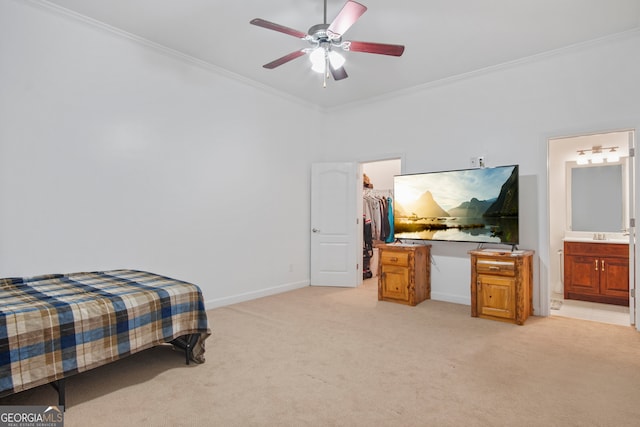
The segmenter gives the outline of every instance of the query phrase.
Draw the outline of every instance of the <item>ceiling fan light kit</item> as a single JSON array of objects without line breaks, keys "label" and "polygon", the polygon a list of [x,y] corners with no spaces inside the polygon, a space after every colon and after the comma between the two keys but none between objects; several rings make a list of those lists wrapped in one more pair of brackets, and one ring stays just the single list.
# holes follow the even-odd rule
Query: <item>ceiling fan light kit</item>
[{"label": "ceiling fan light kit", "polygon": [[334,51],[328,50],[322,47],[318,47],[309,53],[309,58],[312,64],[312,70],[319,73],[325,73],[327,66],[326,62],[329,61],[331,67],[335,69],[341,68],[345,62],[345,58],[338,53]]},{"label": "ceiling fan light kit", "polygon": [[326,24],[326,10],[327,2],[324,0],[324,23],[312,26],[306,33],[259,18],[251,20],[250,24],[276,31],[299,38],[308,42],[311,46],[290,53],[264,65],[264,68],[273,69],[308,53],[312,66],[312,70],[321,73],[325,76],[323,84],[326,88],[326,79],[331,75],[336,82],[348,77],[343,65],[346,59],[335,50],[360,52],[396,56],[401,56],[404,51],[404,45],[397,45],[367,42],[349,41],[343,41],[342,36],[360,17],[368,9],[363,5],[352,0],[347,1],[337,16],[330,24]]}]

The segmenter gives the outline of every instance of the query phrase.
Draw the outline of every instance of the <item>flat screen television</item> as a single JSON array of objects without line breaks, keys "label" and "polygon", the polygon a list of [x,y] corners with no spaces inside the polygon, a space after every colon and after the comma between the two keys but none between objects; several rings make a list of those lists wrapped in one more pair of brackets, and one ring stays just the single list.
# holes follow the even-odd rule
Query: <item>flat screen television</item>
[{"label": "flat screen television", "polygon": [[518,192],[519,182],[518,165],[444,171],[394,176],[394,234],[396,239],[450,241],[507,244],[515,247],[519,242],[519,203]]}]

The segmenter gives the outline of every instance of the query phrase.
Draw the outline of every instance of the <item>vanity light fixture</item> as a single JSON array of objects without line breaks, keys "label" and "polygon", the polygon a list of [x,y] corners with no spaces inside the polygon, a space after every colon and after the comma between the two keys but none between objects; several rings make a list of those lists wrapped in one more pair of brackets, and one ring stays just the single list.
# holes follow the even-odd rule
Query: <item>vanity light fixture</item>
[{"label": "vanity light fixture", "polygon": [[579,165],[585,165],[589,163],[589,158],[586,156],[585,151],[586,150],[578,150],[578,154],[577,163]]},{"label": "vanity light fixture", "polygon": [[591,163],[594,164],[600,164],[604,162],[604,158],[603,156],[602,149],[599,147],[594,147],[592,150],[591,159]]},{"label": "vanity light fixture", "polygon": [[605,160],[609,163],[614,163],[620,161],[620,156],[618,151],[619,147],[617,146],[606,147],[598,146],[594,146],[589,149],[583,149],[577,150],[578,156],[576,161],[578,165],[595,164],[602,164]]},{"label": "vanity light fixture", "polygon": [[620,156],[618,151],[616,149],[619,147],[611,147],[608,154],[607,155],[607,162],[616,162],[620,161]]}]

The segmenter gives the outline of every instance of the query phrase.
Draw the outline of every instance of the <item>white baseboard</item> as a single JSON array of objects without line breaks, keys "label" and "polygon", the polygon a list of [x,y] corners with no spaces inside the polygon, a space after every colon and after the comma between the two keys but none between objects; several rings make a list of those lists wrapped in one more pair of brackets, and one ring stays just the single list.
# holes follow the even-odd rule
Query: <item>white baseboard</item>
[{"label": "white baseboard", "polygon": [[451,294],[434,292],[432,290],[431,295],[431,299],[434,300],[448,302],[470,306],[471,304],[470,296],[463,296]]},{"label": "white baseboard", "polygon": [[[285,292],[305,287],[310,285],[309,280],[295,282],[258,290],[205,301],[205,309],[208,310],[229,305]],[[431,292],[431,300],[441,301],[471,306],[470,296],[463,296],[445,293]]]},{"label": "white baseboard", "polygon": [[289,283],[273,287],[258,290],[210,300],[205,301],[205,309],[207,310],[230,305],[263,297],[277,294],[309,286],[309,280],[299,282]]}]

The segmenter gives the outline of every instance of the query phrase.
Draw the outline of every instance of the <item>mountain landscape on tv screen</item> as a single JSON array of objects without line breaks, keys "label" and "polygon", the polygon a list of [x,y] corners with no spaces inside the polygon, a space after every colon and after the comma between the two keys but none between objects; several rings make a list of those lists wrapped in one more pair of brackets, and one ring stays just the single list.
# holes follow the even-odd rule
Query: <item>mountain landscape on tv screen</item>
[{"label": "mountain landscape on tv screen", "polygon": [[472,197],[468,200],[461,201],[458,205],[447,210],[442,207],[434,197],[430,189],[426,188],[419,198],[413,201],[396,200],[394,204],[394,211],[395,219],[394,223],[395,233],[398,238],[411,238],[437,240],[482,241],[503,242],[518,242],[518,168],[514,166],[511,173],[501,186],[497,196],[483,200],[477,197]]},{"label": "mountain landscape on tv screen", "polygon": [[496,199],[484,200],[480,200],[473,198],[469,201],[463,202],[458,206],[454,208],[449,210],[449,215],[459,217],[482,217],[485,212],[495,203]]}]

